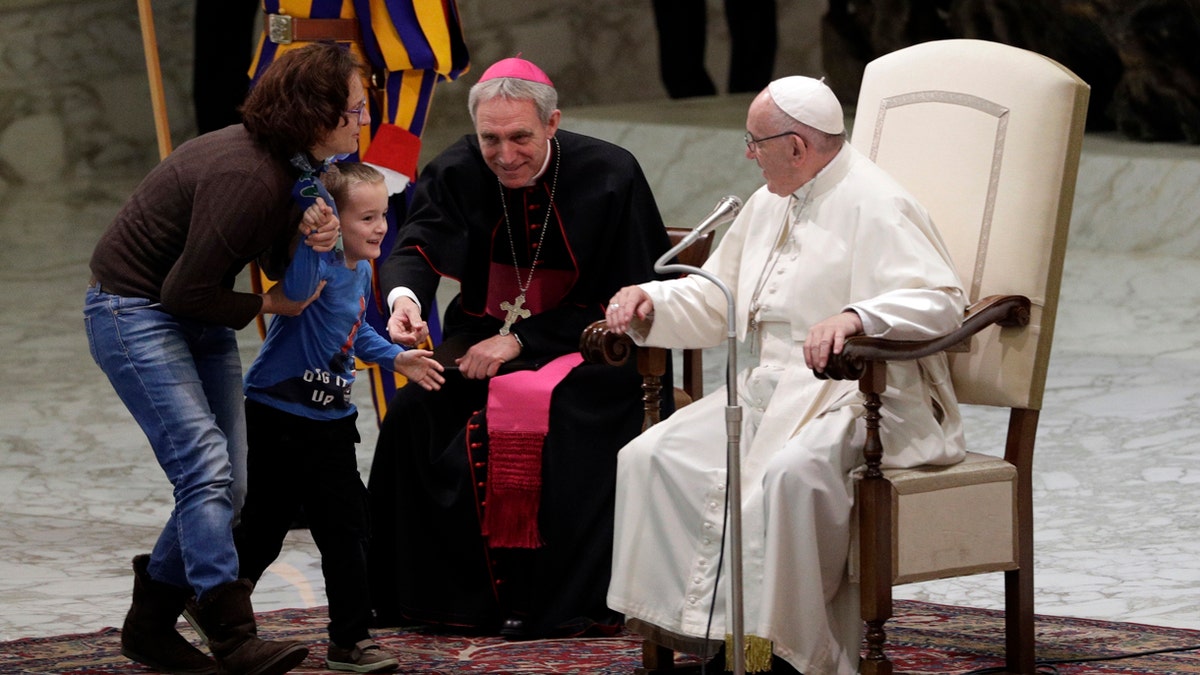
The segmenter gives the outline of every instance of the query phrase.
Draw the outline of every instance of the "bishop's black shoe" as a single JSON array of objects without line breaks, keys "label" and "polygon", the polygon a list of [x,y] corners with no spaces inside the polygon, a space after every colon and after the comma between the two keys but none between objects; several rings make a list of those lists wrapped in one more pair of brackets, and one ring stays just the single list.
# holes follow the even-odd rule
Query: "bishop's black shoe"
[{"label": "bishop's black shoe", "polygon": [[519,641],[531,639],[530,630],[525,620],[516,616],[507,618],[503,621],[499,630],[500,636],[509,641]]}]

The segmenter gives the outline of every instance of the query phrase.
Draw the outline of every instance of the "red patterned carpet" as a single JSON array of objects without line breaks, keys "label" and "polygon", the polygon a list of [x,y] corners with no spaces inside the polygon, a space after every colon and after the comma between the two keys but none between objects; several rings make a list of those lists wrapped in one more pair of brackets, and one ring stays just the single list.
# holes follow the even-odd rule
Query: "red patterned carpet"
[{"label": "red patterned carpet", "polygon": [[[377,640],[401,659],[400,672],[428,675],[525,674],[539,673],[605,675],[632,672],[640,661],[640,639],[628,633],[609,638],[540,641],[512,643],[495,638],[453,636],[419,631],[375,631]],[[930,674],[958,674],[1002,664],[1003,618],[996,612],[899,600],[889,631],[897,673]],[[1057,660],[1081,657],[1104,657],[1200,645],[1200,631],[1195,631],[1039,615],[1037,622],[1038,660]],[[119,630],[110,627],[95,633],[24,639],[0,644],[0,673],[110,674],[150,672],[119,655]],[[263,637],[297,639],[313,645],[309,659],[295,672],[323,673],[325,612],[323,608],[305,610],[287,610],[259,614],[259,632]],[[1060,675],[1200,673],[1200,651],[1190,651],[1086,663],[1054,665]]]}]

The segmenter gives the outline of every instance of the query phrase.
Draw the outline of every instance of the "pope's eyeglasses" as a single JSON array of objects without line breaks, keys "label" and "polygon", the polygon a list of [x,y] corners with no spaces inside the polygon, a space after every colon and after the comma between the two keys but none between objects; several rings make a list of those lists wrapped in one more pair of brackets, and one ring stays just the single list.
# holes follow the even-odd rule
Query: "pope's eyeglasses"
[{"label": "pope's eyeglasses", "polygon": [[744,135],[744,140],[748,149],[752,152],[757,152],[757,145],[766,141],[790,135],[799,136],[798,132],[792,131],[786,131],[782,133],[761,138],[754,138],[748,130]]}]

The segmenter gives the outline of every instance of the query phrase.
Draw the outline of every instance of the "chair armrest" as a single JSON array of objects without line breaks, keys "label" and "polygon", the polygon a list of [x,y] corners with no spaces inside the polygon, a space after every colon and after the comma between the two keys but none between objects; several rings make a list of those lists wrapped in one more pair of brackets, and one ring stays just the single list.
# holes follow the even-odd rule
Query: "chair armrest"
[{"label": "chair armrest", "polygon": [[642,378],[643,402],[644,410],[643,431],[662,419],[662,405],[661,401],[663,377],[667,371],[667,364],[671,354],[667,349],[655,347],[638,347],[628,335],[612,333],[608,328],[605,320],[592,322],[581,334],[580,350],[585,362],[602,365],[617,366],[625,365],[631,357],[636,355],[636,370]]},{"label": "chair armrest", "polygon": [[862,377],[865,369],[864,364],[869,361],[900,361],[913,360],[951,349],[993,324],[1007,327],[1027,325],[1030,319],[1031,302],[1026,296],[1012,295],[994,295],[982,299],[967,308],[966,315],[962,324],[958,329],[937,338],[915,341],[893,340],[863,336],[847,338],[841,353],[831,355],[824,373],[814,373],[819,379],[856,380]]},{"label": "chair armrest", "polygon": [[626,363],[637,347],[628,335],[614,333],[608,329],[605,319],[594,322],[584,329],[580,339],[580,351],[585,361],[591,363],[618,366]]}]

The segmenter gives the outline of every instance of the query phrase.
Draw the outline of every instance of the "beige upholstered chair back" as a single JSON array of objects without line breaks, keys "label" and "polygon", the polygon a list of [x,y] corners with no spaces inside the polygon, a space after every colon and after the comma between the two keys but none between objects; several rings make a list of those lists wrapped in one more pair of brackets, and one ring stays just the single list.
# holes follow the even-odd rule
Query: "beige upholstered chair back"
[{"label": "beige upholstered chair back", "polygon": [[993,294],[1021,294],[1033,301],[1030,326],[1022,331],[991,327],[974,338],[969,350],[952,354],[953,379],[960,402],[1040,410],[1052,335],[1089,87],[1067,69],[1039,54],[979,39],[926,42],[871,61],[865,70],[851,143],[894,176],[926,206],[948,247],[972,302]]}]

